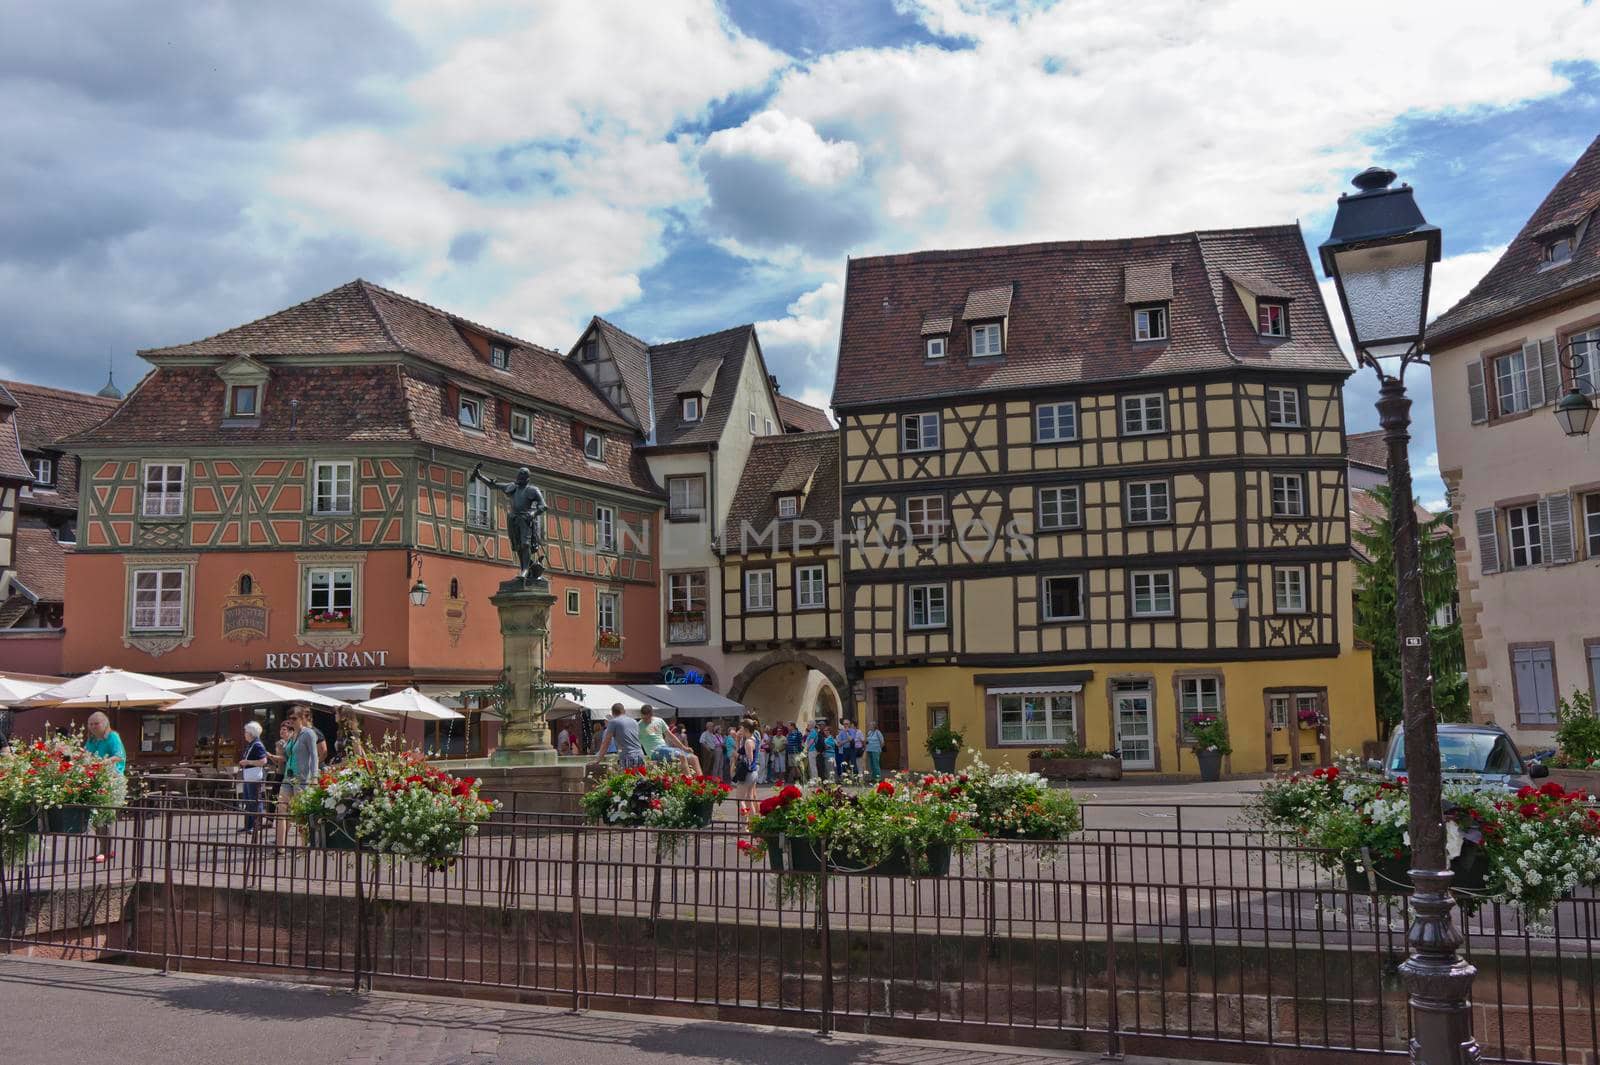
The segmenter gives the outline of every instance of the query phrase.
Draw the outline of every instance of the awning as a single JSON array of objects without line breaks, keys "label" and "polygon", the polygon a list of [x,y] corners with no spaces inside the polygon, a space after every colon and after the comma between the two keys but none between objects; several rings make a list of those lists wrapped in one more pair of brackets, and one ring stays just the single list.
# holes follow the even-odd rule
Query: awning
[{"label": "awning", "polygon": [[999,687],[991,687],[986,689],[987,695],[1045,694],[1068,693],[1075,693],[1082,690],[1082,684],[1055,684],[1053,685],[1042,685]]},{"label": "awning", "polygon": [[312,685],[310,690],[352,704],[370,699],[373,691],[380,684],[375,683],[348,683]]},{"label": "awning", "polygon": [[645,700],[626,687],[600,684],[563,684],[559,686],[575,689],[580,693],[575,697],[570,697],[587,711],[592,719],[599,719],[609,716],[611,707],[619,702],[628,714],[637,717]]},{"label": "awning", "polygon": [[672,711],[668,716],[701,718],[708,717],[730,717],[742,715],[746,707],[699,685],[632,684],[625,686],[650,704]]}]

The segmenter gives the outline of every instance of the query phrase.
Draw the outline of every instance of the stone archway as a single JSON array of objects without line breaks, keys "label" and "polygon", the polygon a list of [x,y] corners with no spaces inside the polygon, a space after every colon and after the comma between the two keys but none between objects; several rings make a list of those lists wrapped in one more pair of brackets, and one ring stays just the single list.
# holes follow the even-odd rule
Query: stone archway
[{"label": "stone archway", "polygon": [[796,664],[821,672],[833,686],[841,700],[847,698],[850,687],[844,675],[835,667],[820,658],[805,652],[787,648],[773,651],[746,666],[734,679],[727,694],[727,698],[740,703],[748,687],[765,671],[775,666],[786,664]]}]

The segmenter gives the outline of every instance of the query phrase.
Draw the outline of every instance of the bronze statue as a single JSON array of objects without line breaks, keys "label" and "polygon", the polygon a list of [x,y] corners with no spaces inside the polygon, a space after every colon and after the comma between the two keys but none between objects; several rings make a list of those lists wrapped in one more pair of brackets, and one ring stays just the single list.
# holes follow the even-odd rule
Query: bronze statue
[{"label": "bronze statue", "polygon": [[519,564],[519,575],[524,582],[541,578],[543,570],[541,559],[543,551],[542,519],[546,506],[542,492],[529,482],[530,471],[526,466],[519,469],[514,482],[498,482],[482,473],[481,461],[473,469],[471,479],[476,480],[504,493],[508,497],[507,529],[511,545],[517,556]]}]

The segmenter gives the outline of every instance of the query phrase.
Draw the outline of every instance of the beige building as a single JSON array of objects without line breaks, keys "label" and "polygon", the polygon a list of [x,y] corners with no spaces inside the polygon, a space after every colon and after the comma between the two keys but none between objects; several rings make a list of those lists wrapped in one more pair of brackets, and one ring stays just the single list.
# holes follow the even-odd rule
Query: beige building
[{"label": "beige building", "polygon": [[[1554,188],[1481,282],[1428,328],[1440,467],[1456,519],[1461,614],[1474,719],[1499,723],[1527,746],[1550,743],[1559,697],[1576,689],[1595,691],[1600,675],[1600,457],[1589,439],[1564,437],[1552,414],[1554,403],[1574,384],[1592,395],[1600,378],[1595,356],[1600,338],[1600,235],[1588,233],[1600,200],[1600,145],[1597,139]],[[1576,373],[1568,361],[1573,353],[1587,357]]]}]

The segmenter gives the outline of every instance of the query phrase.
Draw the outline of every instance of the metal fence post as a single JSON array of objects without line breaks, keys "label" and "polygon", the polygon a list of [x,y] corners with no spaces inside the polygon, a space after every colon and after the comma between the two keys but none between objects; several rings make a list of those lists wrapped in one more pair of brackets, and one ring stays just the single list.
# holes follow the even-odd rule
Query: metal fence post
[{"label": "metal fence post", "polygon": [[1180,944],[1179,965],[1187,968],[1191,960],[1191,948],[1188,912],[1188,896],[1184,878],[1184,863],[1185,851],[1183,833],[1183,807],[1179,804],[1176,809],[1177,843],[1177,863],[1180,934]]},{"label": "metal fence post", "polygon": [[582,993],[585,989],[585,974],[580,875],[580,855],[582,844],[582,828],[575,826],[572,830],[572,856],[570,864],[573,974],[572,1010],[577,1013],[583,1009]]},{"label": "metal fence post", "polygon": [[176,943],[176,918],[173,885],[173,823],[171,801],[163,800],[163,872],[164,876],[163,891],[164,900],[162,930],[162,974],[168,973],[171,967],[171,949]]},{"label": "metal fence post", "polygon": [[830,857],[828,841],[824,840],[821,850],[820,872],[816,877],[817,905],[816,910],[820,936],[821,988],[819,1035],[824,1036],[830,1035],[833,1028],[834,997],[830,913],[828,894]]},{"label": "metal fence post", "polygon": [[353,991],[358,992],[362,989],[363,965],[368,934],[367,925],[367,909],[363,873],[363,847],[361,835],[357,833],[352,833],[355,842],[354,853],[355,871],[356,937],[352,969]]},{"label": "metal fence post", "polygon": [[1115,844],[1106,842],[1103,849],[1103,868],[1102,873],[1103,893],[1102,902],[1104,919],[1106,964],[1105,977],[1107,996],[1107,1048],[1102,1057],[1108,1059],[1119,1059],[1123,1056],[1120,1041],[1120,1028],[1115,931]]}]

